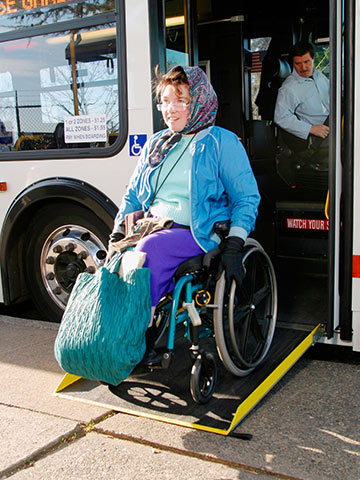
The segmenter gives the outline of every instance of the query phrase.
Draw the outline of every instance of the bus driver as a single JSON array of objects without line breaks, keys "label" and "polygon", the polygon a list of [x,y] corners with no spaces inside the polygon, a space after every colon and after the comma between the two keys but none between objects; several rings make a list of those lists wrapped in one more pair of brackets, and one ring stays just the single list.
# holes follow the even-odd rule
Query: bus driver
[{"label": "bus driver", "polygon": [[324,123],[329,115],[329,81],[326,76],[316,69],[314,69],[314,47],[309,43],[300,43],[294,45],[292,49],[293,65],[293,71],[286,79],[279,90],[277,98],[274,116],[274,122],[287,132],[295,136],[292,140],[293,147],[289,144],[290,149],[297,151],[306,150],[310,134],[325,140],[329,133],[329,127]]}]

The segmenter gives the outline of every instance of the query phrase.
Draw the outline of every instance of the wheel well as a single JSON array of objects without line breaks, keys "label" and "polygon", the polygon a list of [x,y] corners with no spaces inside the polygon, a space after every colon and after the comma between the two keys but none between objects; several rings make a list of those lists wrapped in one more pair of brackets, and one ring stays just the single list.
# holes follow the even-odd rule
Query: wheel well
[{"label": "wheel well", "polygon": [[[25,280],[24,254],[25,242],[33,226],[31,224],[33,216],[42,208],[53,204],[55,213],[58,205],[65,205],[70,208],[80,206],[87,209],[91,215],[99,215],[99,211],[95,212],[82,202],[65,198],[57,197],[53,197],[32,202],[16,216],[8,232],[5,245],[2,245],[2,260],[1,265],[5,304],[15,303],[29,298],[29,290]],[[112,230],[114,216],[102,208],[101,220],[109,227],[109,231]]]}]

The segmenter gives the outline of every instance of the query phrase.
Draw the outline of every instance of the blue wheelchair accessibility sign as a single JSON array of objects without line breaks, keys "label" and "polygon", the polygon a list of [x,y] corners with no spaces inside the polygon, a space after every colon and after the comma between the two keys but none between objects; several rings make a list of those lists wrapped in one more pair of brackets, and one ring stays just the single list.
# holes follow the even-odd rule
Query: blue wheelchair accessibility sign
[{"label": "blue wheelchair accessibility sign", "polygon": [[129,135],[129,152],[130,156],[139,156],[141,153],[143,147],[146,142],[147,138],[147,134],[137,134],[133,135]]}]

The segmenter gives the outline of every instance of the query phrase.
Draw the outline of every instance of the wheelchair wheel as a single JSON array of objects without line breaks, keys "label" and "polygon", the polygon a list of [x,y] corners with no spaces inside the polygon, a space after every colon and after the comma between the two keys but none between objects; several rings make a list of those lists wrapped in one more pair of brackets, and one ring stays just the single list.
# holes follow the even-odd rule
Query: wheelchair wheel
[{"label": "wheelchair wheel", "polygon": [[190,389],[193,400],[198,404],[205,404],[209,402],[213,394],[215,387],[217,376],[217,368],[214,356],[210,353],[206,353],[205,355],[198,355],[192,367],[190,381]]},{"label": "wheelchair wheel", "polygon": [[154,345],[157,346],[161,340],[165,332],[168,325],[169,320],[170,308],[171,301],[168,297],[164,297],[159,303],[156,308],[154,316],[155,330],[156,332],[155,337],[155,341]]},{"label": "wheelchair wheel", "polygon": [[271,261],[259,243],[252,239],[246,242],[243,263],[246,274],[239,292],[234,281],[231,286],[229,292],[225,292],[225,278],[223,273],[217,283],[215,294],[215,304],[219,307],[214,312],[214,329],[218,353],[226,369],[235,375],[240,377],[248,374],[263,361],[270,347],[275,328],[277,313],[277,290],[275,274]]}]

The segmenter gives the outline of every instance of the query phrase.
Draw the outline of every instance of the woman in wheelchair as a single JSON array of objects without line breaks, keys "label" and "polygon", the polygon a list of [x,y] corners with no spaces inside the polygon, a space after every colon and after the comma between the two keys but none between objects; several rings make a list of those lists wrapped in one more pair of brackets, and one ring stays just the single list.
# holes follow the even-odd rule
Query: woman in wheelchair
[{"label": "woman in wheelchair", "polygon": [[[244,148],[234,133],[214,125],[218,108],[217,97],[205,73],[199,67],[177,66],[161,77],[156,71],[157,80],[156,93],[157,104],[167,128],[154,134],[145,145],[121,203],[110,239],[110,246],[116,247],[125,237],[124,223],[126,214],[140,210],[154,219],[171,219],[170,223],[164,223],[168,228],[158,229],[144,236],[137,242],[135,250],[146,253],[145,267],[149,267],[151,274],[150,285],[152,308],[147,336],[147,350],[143,362],[152,366],[160,360],[154,348],[155,330],[153,323],[154,312],[161,298],[174,288],[174,274],[180,264],[189,258],[197,256],[220,246],[221,262],[227,282],[235,281],[240,287],[244,274],[242,253],[246,239],[254,227],[260,198],[256,182]],[[222,240],[213,228],[216,223],[228,221],[230,228],[226,237]]]}]

